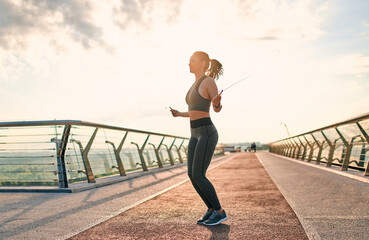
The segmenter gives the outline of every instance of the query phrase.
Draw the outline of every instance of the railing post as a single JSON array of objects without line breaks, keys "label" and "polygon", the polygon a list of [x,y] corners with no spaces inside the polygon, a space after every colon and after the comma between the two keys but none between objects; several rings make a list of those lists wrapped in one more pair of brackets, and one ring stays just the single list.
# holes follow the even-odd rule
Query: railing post
[{"label": "railing post", "polygon": [[[122,163],[120,156],[120,152],[121,150],[128,133],[127,131],[123,138],[118,147],[118,149],[116,149],[114,143],[111,142],[106,140],[105,142],[112,145],[114,152],[117,164],[117,166],[118,169],[121,176],[126,176],[126,172]],[[112,166],[115,167],[116,167],[116,166]]]},{"label": "railing post", "polygon": [[178,147],[175,145],[179,158],[180,163],[183,163],[183,159],[181,155],[180,150],[184,142],[184,138],[183,140],[179,147]]},{"label": "railing post", "polygon": [[282,142],[280,144],[279,150],[278,148],[279,155],[284,155],[285,145],[285,144],[286,143]]},{"label": "railing post", "polygon": [[[335,148],[335,144],[332,144],[332,143],[326,136],[322,130],[321,132],[322,134],[330,148],[329,151],[327,162],[326,166],[329,167],[331,166],[333,160],[333,156]],[[336,140],[335,141],[336,143]]]},{"label": "railing post", "polygon": [[291,142],[289,142],[289,147],[290,147],[287,154],[287,157],[291,157],[292,155],[292,151],[293,153],[294,146],[291,140],[291,139],[286,140]]},{"label": "railing post", "polygon": [[287,156],[288,151],[289,149],[289,145],[287,141],[284,142],[284,146],[283,155],[286,156]]},{"label": "railing post", "polygon": [[60,140],[56,138],[51,139],[51,141],[56,143],[57,154],[57,158],[58,178],[58,184],[59,188],[68,188],[67,169],[66,170],[65,159],[65,154],[68,140],[70,133],[71,126],[69,125],[65,125],[62,137],[62,139]]},{"label": "railing post", "polygon": [[299,158],[300,150],[300,146],[295,139],[292,140],[296,143],[296,147],[299,148],[297,150],[297,154],[295,155],[295,150],[293,155],[295,156],[293,156],[296,160],[297,159]]},{"label": "railing post", "polygon": [[294,142],[293,144],[292,139],[288,139],[290,146],[291,147],[289,151],[287,156],[290,157],[294,156],[293,155],[293,154],[295,147]]},{"label": "railing post", "polygon": [[303,147],[303,152],[301,158],[302,161],[304,161],[306,153],[307,144],[305,144],[300,140],[302,139],[298,138],[300,142],[302,147]]},{"label": "railing post", "polygon": [[130,143],[136,145],[137,149],[138,149],[139,155],[141,161],[141,165],[143,169],[143,171],[148,171],[148,170],[145,160],[143,156],[143,152],[147,142],[150,136],[150,135],[149,133],[146,139],[141,148],[139,147],[137,143],[132,142]]},{"label": "railing post", "polygon": [[150,143],[148,144],[152,146],[153,146],[154,150],[155,150],[155,154],[157,159],[157,161],[159,168],[163,168],[163,164],[159,154],[160,148],[165,138],[165,136],[164,136],[161,141],[157,148],[156,148],[154,144]]},{"label": "railing post", "polygon": [[306,161],[311,162],[313,154],[314,148],[314,142],[312,143],[311,144],[305,136],[304,134],[304,139],[305,139],[307,144],[310,148],[310,150],[308,158],[308,160]]},{"label": "railing post", "polygon": [[313,134],[311,134],[313,138],[319,149],[316,161],[316,164],[320,164],[321,156],[324,144],[325,141],[323,140],[321,144],[317,140]]},{"label": "railing post", "polygon": [[157,160],[156,161],[158,165],[159,168],[163,168],[163,167],[159,154],[158,150],[155,146],[155,145],[151,143],[147,143],[150,145],[154,148],[155,154]]},{"label": "railing post", "polygon": [[275,147],[274,152],[277,154],[279,154],[280,147],[280,143],[279,142],[275,144]]},{"label": "railing post", "polygon": [[[126,174],[126,173],[120,157],[120,153],[122,149],[124,143],[127,137],[128,133],[128,131],[127,131],[124,136],[117,149],[116,153],[118,157],[117,160],[117,162],[119,157],[119,161],[121,165],[121,167],[124,173],[125,176]],[[119,166],[119,162],[118,165],[119,169],[120,168]]]},{"label": "railing post", "polygon": [[284,146],[283,155],[286,156],[287,156],[287,154],[289,150],[289,145],[287,141],[284,141]]},{"label": "railing post", "polygon": [[[367,143],[369,144],[369,135],[367,133],[362,127],[359,123],[360,122],[356,122],[356,124],[360,130],[364,137]],[[364,176],[368,176],[369,174],[369,161],[367,164],[366,170],[365,168]]]},{"label": "railing post", "polygon": [[89,183],[95,183],[96,181],[94,175],[92,171],[91,166],[88,159],[88,153],[95,138],[98,130],[98,128],[96,128],[91,137],[85,149],[84,150],[82,144],[80,141],[73,139],[72,139],[69,141],[75,142],[79,145],[81,153],[86,175],[87,179]]},{"label": "railing post", "polygon": [[276,153],[280,155],[281,155],[281,150],[282,152],[281,148],[282,150],[282,143],[278,142],[276,145]]},{"label": "railing post", "polygon": [[348,168],[349,160],[352,147],[350,145],[338,129],[337,126],[335,129],[343,143],[346,148],[345,156],[342,164],[341,170],[345,170],[345,172]]},{"label": "railing post", "polygon": [[173,164],[174,166],[174,160],[172,155],[171,150],[176,140],[176,138],[174,138],[174,139],[170,147],[169,147],[165,144],[162,145],[165,146],[167,150],[169,156],[169,160],[172,166]]},{"label": "railing post", "polygon": [[274,149],[274,153],[279,154],[279,150],[280,144],[279,142],[275,144]]},{"label": "railing post", "polygon": [[[182,148],[184,149],[185,156],[186,154],[186,159],[188,159],[188,156],[186,147],[183,145],[182,144]],[[223,155],[224,153],[224,147],[223,149]]]},{"label": "railing post", "polygon": [[[172,143],[169,148],[170,154],[177,138],[174,138],[174,139]],[[174,159],[172,158],[173,159],[173,163],[174,163]]]},{"label": "railing post", "polygon": [[290,148],[288,152],[287,157],[291,157],[293,153],[294,147],[294,145],[291,139],[286,140],[290,143],[289,144]]},{"label": "railing post", "polygon": [[277,145],[276,149],[277,153],[277,154],[282,155],[283,149],[283,143],[281,142],[280,141]]}]

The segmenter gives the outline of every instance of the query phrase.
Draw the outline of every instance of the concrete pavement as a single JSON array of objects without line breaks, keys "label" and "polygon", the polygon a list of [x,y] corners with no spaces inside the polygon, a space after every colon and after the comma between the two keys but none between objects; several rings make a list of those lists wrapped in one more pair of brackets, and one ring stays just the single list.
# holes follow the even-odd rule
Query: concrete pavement
[{"label": "concrete pavement", "polygon": [[307,233],[310,239],[320,239],[345,240],[352,239],[354,240],[369,239],[369,184],[364,181],[360,181],[340,174],[340,170],[336,173],[333,171],[325,171],[324,166],[317,168],[308,164],[300,164],[301,160],[290,159],[266,152],[261,152],[256,154],[268,173],[299,218]]},{"label": "concrete pavement", "polygon": [[[165,171],[157,172],[149,171],[146,175],[111,185],[75,193],[0,193],[0,239],[63,239],[97,224],[98,223],[118,214],[125,209],[155,194],[181,182],[187,179],[187,168],[186,163],[182,164],[177,164],[172,167],[166,167]],[[226,160],[227,156],[214,159],[214,165]]]},{"label": "concrete pavement", "polygon": [[162,172],[152,173],[120,183],[76,193],[0,193],[0,239],[64,239],[74,235],[73,239],[101,238],[120,239],[137,239],[148,238],[171,239],[175,238],[230,239],[369,239],[369,212],[367,207],[369,203],[369,186],[367,179],[361,180],[357,177],[351,178],[333,171],[327,171],[301,163],[297,160],[290,159],[266,152],[258,152],[256,156],[252,153],[240,153],[229,155],[213,160],[207,175],[217,190],[223,206],[227,212],[229,220],[215,227],[197,226],[194,222],[203,215],[205,209],[201,200],[197,195],[187,177],[187,168],[185,164],[174,167]]},{"label": "concrete pavement", "polygon": [[206,212],[206,206],[197,194],[190,181],[184,183],[148,201],[126,211],[114,217],[71,238],[72,240],[83,239],[223,239],[269,239],[293,240],[308,239],[306,234],[295,214],[253,153],[237,153],[234,158],[229,160],[207,172],[207,176],[217,191],[222,207],[226,210],[229,220],[215,226],[196,225],[196,221]]}]

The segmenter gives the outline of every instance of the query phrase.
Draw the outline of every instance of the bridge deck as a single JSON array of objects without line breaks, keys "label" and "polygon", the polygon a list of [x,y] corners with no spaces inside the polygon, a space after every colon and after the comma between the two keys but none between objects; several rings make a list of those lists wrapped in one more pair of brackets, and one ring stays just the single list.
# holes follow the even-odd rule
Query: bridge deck
[{"label": "bridge deck", "polygon": [[217,226],[205,226],[196,224],[197,219],[206,211],[206,207],[202,202],[189,181],[144,203],[126,211],[113,218],[83,232],[70,239],[180,239],[292,239],[308,239],[304,230],[294,212],[266,172],[254,153],[241,153],[208,172],[207,176],[213,183],[217,191],[223,207],[227,212],[229,219],[225,222]]},{"label": "bridge deck", "polygon": [[278,187],[293,209],[299,218],[310,239],[332,239],[336,240],[340,239],[344,240],[351,239],[369,239],[369,190],[368,177],[362,177],[362,173],[358,175],[353,171],[342,172],[338,169],[328,168],[322,165],[318,167],[313,163],[308,164],[299,160],[283,157],[265,152],[259,152],[257,155],[270,176]]},{"label": "bridge deck", "polygon": [[138,178],[96,189],[75,193],[0,193],[0,239],[64,239],[73,235],[72,239],[101,238],[129,239],[152,238],[170,239],[174,238],[231,239],[369,239],[369,185],[366,178],[362,181],[356,177],[352,178],[310,166],[301,162],[265,152],[255,153],[238,153],[214,159],[207,174],[216,188],[223,206],[229,217],[227,221],[217,226],[209,227],[196,225],[196,221],[205,212],[205,206],[187,179],[186,168],[184,164],[166,171],[148,174]]}]

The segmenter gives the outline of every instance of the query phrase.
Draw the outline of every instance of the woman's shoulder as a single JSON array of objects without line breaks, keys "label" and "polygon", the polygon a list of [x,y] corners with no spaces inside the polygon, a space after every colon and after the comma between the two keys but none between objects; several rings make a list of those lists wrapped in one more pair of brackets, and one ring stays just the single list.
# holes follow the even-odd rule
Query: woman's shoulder
[{"label": "woman's shoulder", "polygon": [[215,84],[215,79],[209,76],[207,76],[204,80],[204,82],[207,86],[208,84],[211,85]]}]

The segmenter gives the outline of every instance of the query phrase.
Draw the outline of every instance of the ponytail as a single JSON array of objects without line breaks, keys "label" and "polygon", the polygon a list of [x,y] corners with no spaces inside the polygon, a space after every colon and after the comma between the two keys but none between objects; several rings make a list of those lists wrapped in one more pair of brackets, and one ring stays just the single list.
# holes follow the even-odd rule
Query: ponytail
[{"label": "ponytail", "polygon": [[215,79],[215,80],[219,79],[219,76],[223,74],[223,70],[222,65],[220,62],[215,59],[210,59],[210,67],[207,71],[209,76]]},{"label": "ponytail", "polygon": [[200,51],[197,51],[193,54],[199,57],[202,60],[206,62],[205,69],[207,75],[215,79],[215,80],[219,79],[219,76],[223,74],[223,70],[222,65],[220,62],[215,59],[210,59],[208,54],[204,52]]}]

